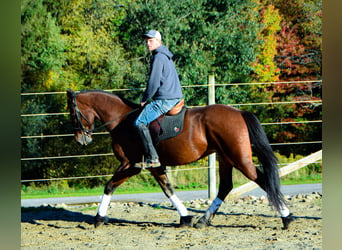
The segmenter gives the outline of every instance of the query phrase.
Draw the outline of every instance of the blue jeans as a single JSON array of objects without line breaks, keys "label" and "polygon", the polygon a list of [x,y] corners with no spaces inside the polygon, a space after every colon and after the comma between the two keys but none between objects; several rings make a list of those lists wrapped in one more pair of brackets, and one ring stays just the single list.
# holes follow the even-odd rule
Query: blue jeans
[{"label": "blue jeans", "polygon": [[146,125],[146,126],[154,120],[158,118],[158,117],[172,109],[180,100],[181,99],[173,99],[169,100],[155,100],[147,104],[142,111],[135,121],[135,126],[137,126],[142,123]]}]

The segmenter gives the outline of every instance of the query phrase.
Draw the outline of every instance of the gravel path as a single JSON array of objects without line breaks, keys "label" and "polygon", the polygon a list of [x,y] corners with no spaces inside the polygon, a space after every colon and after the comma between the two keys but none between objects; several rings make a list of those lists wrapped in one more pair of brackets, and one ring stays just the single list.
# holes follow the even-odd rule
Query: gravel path
[{"label": "gravel path", "polygon": [[[281,220],[278,215],[268,204],[267,197],[246,196],[235,199],[229,199],[224,202],[213,221],[213,226],[201,229],[191,228],[178,228],[179,217],[177,212],[168,201],[162,202],[122,202],[116,201],[112,202],[108,211],[109,223],[101,227],[95,229],[93,225],[94,217],[97,211],[97,203],[82,205],[68,205],[62,204],[54,206],[44,206],[33,208],[22,208],[21,231],[21,249],[86,249],[90,248],[99,249],[238,249],[322,249],[322,194],[317,192],[308,195],[302,194],[285,197],[296,219],[290,226],[288,230],[283,230]],[[184,202],[191,214],[198,218],[204,213],[210,203],[207,199],[197,199]]]}]

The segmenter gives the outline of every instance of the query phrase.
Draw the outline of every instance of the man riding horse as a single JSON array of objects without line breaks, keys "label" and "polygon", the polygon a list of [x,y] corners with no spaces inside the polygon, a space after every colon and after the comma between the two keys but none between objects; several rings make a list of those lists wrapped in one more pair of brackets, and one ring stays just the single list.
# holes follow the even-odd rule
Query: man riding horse
[{"label": "man riding horse", "polygon": [[[172,59],[173,55],[166,46],[162,45],[161,39],[161,34],[155,30],[150,30],[148,33],[144,34],[145,41],[149,51],[152,52],[152,57],[149,76],[146,89],[141,100],[142,111],[135,121],[134,124],[137,130],[143,146],[144,152],[144,159],[141,165],[147,167],[156,167],[160,166],[159,158],[155,148],[147,125],[160,116],[173,108],[182,98],[182,92],[180,82],[174,63]],[[152,102],[146,102],[152,98]]]},{"label": "man riding horse", "polygon": [[[260,122],[254,114],[227,105],[219,104],[196,108],[186,109],[184,116],[183,130],[176,136],[160,142],[157,147],[159,155],[153,145],[147,125],[160,116],[173,108],[182,99],[182,91],[172,58],[172,54],[165,46],[161,45],[161,34],[153,29],[144,35],[148,48],[152,53],[152,59],[150,75],[145,92],[140,105],[128,103],[118,96],[102,91],[84,91],[77,94],[71,90],[67,90],[68,106],[76,140],[82,145],[90,144],[92,132],[95,131],[94,124],[96,119],[100,120],[112,137],[112,147],[114,154],[120,163],[113,176],[107,183],[95,218],[95,228],[107,222],[106,214],[114,191],[129,178],[140,173],[142,168],[138,163],[144,154],[146,161],[141,164],[146,165],[148,169],[178,212],[180,216],[180,226],[194,226],[198,228],[211,225],[212,220],[225,199],[233,188],[232,172],[235,167],[249,179],[257,184],[267,193],[269,201],[280,214],[285,230],[294,219],[281,193],[278,169],[278,162]],[[189,164],[205,157],[216,151],[219,157],[219,172],[220,182],[217,196],[205,213],[198,221],[194,223],[193,216],[188,214],[188,210],[176,195],[166,174],[165,167]],[[131,126],[133,120],[140,136],[133,136]],[[259,160],[259,169],[255,166],[252,156],[253,151]],[[143,107],[141,115],[138,111]],[[152,102],[146,103],[151,98]]]}]

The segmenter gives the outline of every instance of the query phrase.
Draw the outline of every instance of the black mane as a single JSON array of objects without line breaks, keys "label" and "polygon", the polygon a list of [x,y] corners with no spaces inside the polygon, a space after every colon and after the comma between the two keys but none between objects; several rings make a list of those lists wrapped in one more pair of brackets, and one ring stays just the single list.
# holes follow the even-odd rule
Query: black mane
[{"label": "black mane", "polygon": [[124,94],[118,94],[115,96],[118,96],[124,103],[130,107],[135,109],[141,107],[141,105],[133,102],[127,99],[122,95]]}]

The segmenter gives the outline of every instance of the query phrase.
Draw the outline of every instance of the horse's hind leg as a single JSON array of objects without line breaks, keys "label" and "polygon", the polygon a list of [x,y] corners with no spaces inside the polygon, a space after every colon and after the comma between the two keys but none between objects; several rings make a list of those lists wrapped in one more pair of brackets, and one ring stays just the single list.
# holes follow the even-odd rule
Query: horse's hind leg
[{"label": "horse's hind leg", "polygon": [[219,173],[220,179],[219,188],[217,196],[213,201],[209,208],[206,210],[205,215],[200,218],[195,225],[196,228],[200,228],[206,226],[210,226],[211,222],[222,203],[233,187],[232,176],[232,165],[226,162],[225,163],[221,157],[220,156],[219,162],[220,166],[219,169]]},{"label": "horse's hind leg", "polygon": [[[237,168],[248,178],[253,181],[257,184],[267,193],[267,188],[265,180],[265,174],[261,172],[258,168],[256,168],[252,161],[253,160],[248,160],[241,165],[237,165]],[[279,209],[277,209],[279,213],[281,216],[284,227],[282,228],[287,229],[289,224],[289,223],[293,221],[294,219],[289,209],[283,200],[279,198],[280,200],[280,205]]]},{"label": "horse's hind leg", "polygon": [[[284,227],[282,228],[287,229],[288,227],[288,226],[294,219],[292,215],[292,214],[287,206],[283,201],[282,204],[279,209],[278,211],[282,219],[283,225]],[[265,183],[265,177],[263,173],[258,169],[257,170],[257,176],[258,176],[256,180],[253,181],[258,184],[266,193],[267,191]]]},{"label": "horse's hind leg", "polygon": [[105,223],[107,219],[106,217],[107,211],[111,198],[112,193],[114,192],[116,188],[132,176],[133,176],[141,172],[141,169],[132,167],[131,168],[129,164],[122,164],[117,170],[111,179],[106,185],[105,187],[103,197],[102,195],[101,200],[96,217],[95,218],[95,227],[97,227]]},{"label": "horse's hind leg", "polygon": [[181,218],[180,219],[180,226],[192,226],[192,219],[193,217],[188,215],[188,211],[184,204],[180,201],[176,195],[166,174],[164,165],[160,167],[156,168],[149,168],[149,170],[159,184],[162,189],[164,193],[169,199],[173,205],[177,210]]}]

